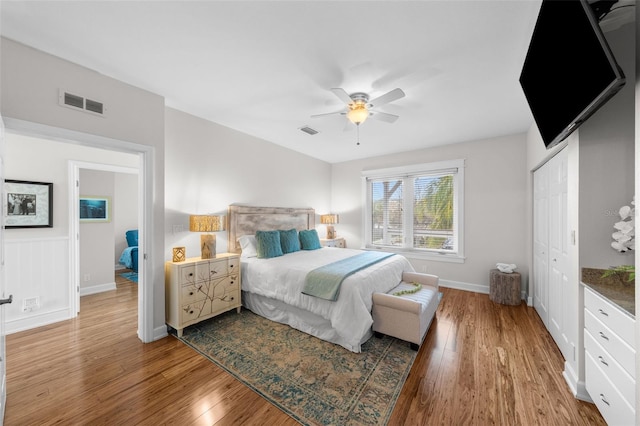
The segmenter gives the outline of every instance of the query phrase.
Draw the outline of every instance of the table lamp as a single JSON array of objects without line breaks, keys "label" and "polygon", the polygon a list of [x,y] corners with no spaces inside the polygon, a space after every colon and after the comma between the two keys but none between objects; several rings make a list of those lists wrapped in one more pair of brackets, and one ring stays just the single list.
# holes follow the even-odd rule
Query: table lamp
[{"label": "table lamp", "polygon": [[201,258],[205,259],[216,258],[216,236],[210,232],[224,231],[226,228],[225,216],[207,215],[191,215],[189,229],[192,232],[204,232],[201,236]]},{"label": "table lamp", "polygon": [[320,219],[322,224],[327,224],[326,231],[327,232],[326,239],[332,239],[336,238],[336,234],[335,229],[333,225],[334,224],[338,223],[340,217],[336,214],[324,214],[326,215],[321,215]]}]

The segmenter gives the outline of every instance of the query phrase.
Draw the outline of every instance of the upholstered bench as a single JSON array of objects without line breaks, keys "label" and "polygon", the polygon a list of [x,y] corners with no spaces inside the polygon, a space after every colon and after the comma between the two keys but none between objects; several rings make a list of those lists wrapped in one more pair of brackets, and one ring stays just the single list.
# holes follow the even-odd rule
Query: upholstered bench
[{"label": "upholstered bench", "polygon": [[[373,317],[373,330],[379,338],[381,333],[410,342],[413,349],[417,350],[422,342],[434,317],[440,298],[438,292],[438,276],[420,273],[404,272],[400,284],[387,293],[374,293],[372,313]],[[416,288],[412,283],[418,283],[422,285],[421,289],[414,293],[408,293],[397,296],[392,293],[404,291],[410,291]]]}]

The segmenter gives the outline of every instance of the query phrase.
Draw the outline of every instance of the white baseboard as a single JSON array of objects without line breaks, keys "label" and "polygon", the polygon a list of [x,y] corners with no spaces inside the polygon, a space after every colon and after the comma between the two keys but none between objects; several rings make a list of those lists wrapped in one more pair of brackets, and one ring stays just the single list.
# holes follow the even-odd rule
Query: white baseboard
[{"label": "white baseboard", "polygon": [[156,341],[168,336],[168,332],[167,327],[166,325],[162,325],[162,326],[155,328],[153,334],[153,340]]},{"label": "white baseboard", "polygon": [[61,309],[61,310],[37,314],[32,313],[29,317],[12,320],[6,322],[6,334],[10,334],[35,328],[47,325],[61,321],[67,320],[74,317],[68,309]]},{"label": "white baseboard", "polygon": [[80,287],[80,296],[84,296],[114,290],[117,288],[115,282],[111,282],[113,283],[108,283],[94,286],[86,287]]},{"label": "white baseboard", "polygon": [[470,283],[442,279],[439,280],[439,285],[443,287],[474,292],[479,293],[485,294],[489,294],[489,288],[488,286]]}]

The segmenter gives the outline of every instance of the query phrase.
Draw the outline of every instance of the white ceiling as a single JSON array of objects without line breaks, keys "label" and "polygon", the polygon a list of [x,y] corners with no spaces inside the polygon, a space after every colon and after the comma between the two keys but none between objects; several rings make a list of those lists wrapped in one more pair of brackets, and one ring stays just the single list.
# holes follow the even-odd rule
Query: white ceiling
[{"label": "white ceiling", "polygon": [[[262,1],[0,1],[1,35],[87,67],[130,84],[164,96],[169,106],[332,163],[526,131],[533,121],[518,82],[519,75],[541,1]],[[360,128],[360,146],[356,146],[356,127],[340,115],[312,119],[310,115],[341,110],[344,105],[329,89],[341,86],[348,92],[367,92],[374,98],[400,86],[407,96],[378,109],[401,116],[393,125],[369,118]],[[298,129],[306,124],[321,133],[311,137]]]}]

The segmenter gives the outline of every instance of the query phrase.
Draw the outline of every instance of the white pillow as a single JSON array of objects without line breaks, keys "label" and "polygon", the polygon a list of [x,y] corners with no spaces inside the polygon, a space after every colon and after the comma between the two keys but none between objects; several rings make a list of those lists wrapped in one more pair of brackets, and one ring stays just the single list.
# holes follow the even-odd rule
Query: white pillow
[{"label": "white pillow", "polygon": [[256,239],[254,235],[244,235],[238,238],[238,243],[239,241],[242,251],[241,256],[242,258],[257,257],[257,244]]}]

